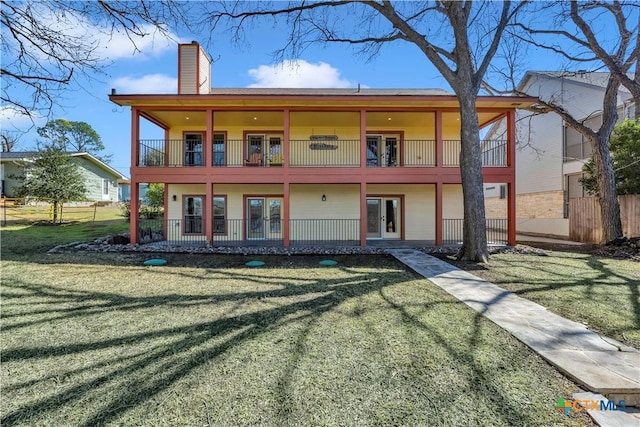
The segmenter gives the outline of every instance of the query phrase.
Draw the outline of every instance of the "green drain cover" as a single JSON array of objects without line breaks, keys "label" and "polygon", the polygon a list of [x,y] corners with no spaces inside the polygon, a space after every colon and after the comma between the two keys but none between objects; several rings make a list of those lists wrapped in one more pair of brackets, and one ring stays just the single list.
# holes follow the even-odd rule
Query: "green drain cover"
[{"label": "green drain cover", "polygon": [[319,262],[320,267],[321,266],[333,266],[337,265],[337,261],[333,260],[323,260]]},{"label": "green drain cover", "polygon": [[146,261],[144,261],[143,265],[148,266],[160,266],[165,265],[167,264],[167,260],[158,258],[156,259],[150,259]]},{"label": "green drain cover", "polygon": [[257,260],[248,261],[248,262],[244,264],[249,267],[260,267],[265,265],[266,264],[262,261]]}]

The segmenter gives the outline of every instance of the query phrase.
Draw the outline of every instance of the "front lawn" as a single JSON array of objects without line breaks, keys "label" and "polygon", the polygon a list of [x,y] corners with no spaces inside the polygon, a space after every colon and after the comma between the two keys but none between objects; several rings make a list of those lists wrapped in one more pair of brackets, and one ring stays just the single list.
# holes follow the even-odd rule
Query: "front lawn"
[{"label": "front lawn", "polygon": [[168,267],[143,267],[144,254],[75,254],[44,255],[39,262],[23,259],[2,261],[2,362],[0,369],[2,388],[2,425],[445,425],[507,426],[520,425],[589,425],[586,416],[564,416],[553,408],[559,397],[569,398],[578,388],[507,333],[390,258],[379,256],[339,256],[337,268],[319,268],[319,257],[262,257],[267,266],[256,269],[244,267],[247,257],[167,254]]},{"label": "front lawn", "polygon": [[548,250],[542,253],[546,256],[516,253],[501,253],[492,255],[489,264],[484,266],[475,264],[455,262],[451,257],[441,257],[499,286],[540,304],[559,315],[585,324],[591,329],[633,347],[640,349],[640,263],[630,260],[609,258],[585,251],[575,252]]}]

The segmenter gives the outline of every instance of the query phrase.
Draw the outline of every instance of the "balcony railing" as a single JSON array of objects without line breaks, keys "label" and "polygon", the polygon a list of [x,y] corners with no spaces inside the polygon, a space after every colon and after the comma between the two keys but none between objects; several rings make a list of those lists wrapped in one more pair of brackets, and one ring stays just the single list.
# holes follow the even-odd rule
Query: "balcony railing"
[{"label": "balcony railing", "polygon": [[482,165],[488,167],[504,167],[508,166],[507,155],[507,140],[484,140],[482,143]]},{"label": "balcony railing", "polygon": [[[283,246],[283,221],[276,218],[265,218],[261,219],[212,219],[213,246]],[[360,225],[360,219],[290,219],[290,243],[294,246],[307,246],[311,245],[324,246],[359,245]],[[139,219],[138,226],[138,243],[159,243],[167,245],[203,246],[207,244],[204,233],[202,219],[159,219],[153,220]]]},{"label": "balcony railing", "polygon": [[[360,242],[360,219],[290,219],[289,224],[290,246],[358,246]],[[283,246],[283,221],[276,218],[261,219],[213,219],[213,246]],[[138,219],[138,240],[140,244],[155,243],[171,246],[207,246],[202,219],[171,219],[167,220],[159,219],[152,220]],[[489,245],[507,244],[507,219],[502,218],[486,218],[487,241]],[[463,219],[443,219],[443,244],[448,245],[460,245],[463,240]]]},{"label": "balcony railing", "polygon": [[290,158],[289,165],[293,167],[323,166],[334,167],[358,167],[360,164],[360,140],[354,140],[316,141],[308,140],[292,140],[290,143]]},{"label": "balcony railing", "polygon": [[[436,140],[404,140],[397,145],[381,146],[368,145],[366,149],[366,159],[361,159],[361,140],[334,140],[328,141],[290,140],[289,159],[285,159],[281,145],[270,145],[266,141],[261,150],[253,146],[250,154],[245,140],[232,139],[224,141],[213,141],[211,167],[281,167],[287,164],[291,167],[359,167],[364,161],[367,167],[388,167],[392,166],[421,167],[434,167],[436,163]],[[160,166],[183,167],[205,167],[205,160],[201,145],[195,145],[195,149],[187,151],[183,140],[140,140],[138,166],[147,167]],[[482,158],[482,165],[492,167],[507,167],[507,142],[503,140],[486,140],[481,142]],[[442,140],[442,165],[446,167],[459,167],[461,140]]]},{"label": "balcony railing", "polygon": [[[500,218],[499,219],[489,218],[485,220],[486,222],[487,240],[488,244],[506,244],[508,240],[507,231],[508,220]],[[443,219],[443,243],[446,245],[457,245],[462,244],[463,238],[463,219]]]}]

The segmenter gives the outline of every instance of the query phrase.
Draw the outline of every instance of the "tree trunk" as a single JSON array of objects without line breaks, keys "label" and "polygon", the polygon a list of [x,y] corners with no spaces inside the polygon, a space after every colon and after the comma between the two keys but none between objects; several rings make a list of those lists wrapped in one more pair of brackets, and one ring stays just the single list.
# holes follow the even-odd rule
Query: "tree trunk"
[{"label": "tree trunk", "polygon": [[617,197],[617,193],[614,172],[611,166],[611,157],[609,147],[609,139],[599,136],[594,140],[593,147],[593,154],[596,176],[598,187],[598,196],[601,209],[602,227],[602,243],[608,243],[623,236],[619,204]]},{"label": "tree trunk", "polygon": [[52,204],[52,222],[54,225],[57,221],[58,213],[58,203],[57,201],[53,201]]},{"label": "tree trunk", "polygon": [[478,117],[476,109],[476,98],[475,93],[467,94],[463,88],[456,91],[460,103],[461,125],[461,142],[460,165],[464,203],[463,244],[456,256],[459,259],[481,262],[488,262],[488,252],[487,243],[481,154]]}]

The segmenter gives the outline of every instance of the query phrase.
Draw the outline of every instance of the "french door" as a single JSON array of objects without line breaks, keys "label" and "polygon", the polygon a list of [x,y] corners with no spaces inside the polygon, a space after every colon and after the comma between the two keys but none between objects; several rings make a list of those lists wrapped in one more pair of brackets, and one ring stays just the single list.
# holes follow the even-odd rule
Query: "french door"
[{"label": "french door", "polygon": [[394,135],[367,135],[367,166],[398,166],[398,145],[399,137]]},{"label": "french door", "polygon": [[400,228],[401,226],[400,197],[372,197],[367,199],[367,238],[374,239],[398,239],[401,237]]},{"label": "french door", "polygon": [[282,209],[282,197],[249,197],[246,202],[246,216],[247,220],[246,229],[246,233],[247,239],[272,239],[281,237],[282,229],[282,219],[281,215]]},{"label": "french door", "polygon": [[247,158],[252,162],[259,162],[264,165],[275,165],[282,166],[282,152],[281,148],[282,142],[282,135],[249,134],[247,135],[246,148]]},{"label": "french door", "polygon": [[202,166],[204,161],[203,152],[203,133],[185,133],[184,138],[184,166]]}]

